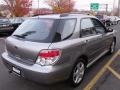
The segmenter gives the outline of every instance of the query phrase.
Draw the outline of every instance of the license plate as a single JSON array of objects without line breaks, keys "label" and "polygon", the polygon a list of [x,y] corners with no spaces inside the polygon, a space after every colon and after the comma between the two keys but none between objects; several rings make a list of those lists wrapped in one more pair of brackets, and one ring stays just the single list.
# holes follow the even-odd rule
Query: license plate
[{"label": "license plate", "polygon": [[13,68],[13,72],[14,72],[20,75],[21,73],[22,72],[18,69],[14,67]]}]

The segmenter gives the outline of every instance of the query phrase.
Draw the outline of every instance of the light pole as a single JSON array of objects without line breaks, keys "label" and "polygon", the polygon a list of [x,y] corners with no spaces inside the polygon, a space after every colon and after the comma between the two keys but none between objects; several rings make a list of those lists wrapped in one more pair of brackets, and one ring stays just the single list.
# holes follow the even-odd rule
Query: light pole
[{"label": "light pole", "polygon": [[120,16],[120,0],[118,0],[118,16]]},{"label": "light pole", "polygon": [[39,0],[38,1],[38,14],[40,14],[39,7]]},{"label": "light pole", "polygon": [[108,15],[108,4],[104,4],[106,5],[106,15]]},{"label": "light pole", "polygon": [[113,2],[113,11],[115,7],[115,0]]}]

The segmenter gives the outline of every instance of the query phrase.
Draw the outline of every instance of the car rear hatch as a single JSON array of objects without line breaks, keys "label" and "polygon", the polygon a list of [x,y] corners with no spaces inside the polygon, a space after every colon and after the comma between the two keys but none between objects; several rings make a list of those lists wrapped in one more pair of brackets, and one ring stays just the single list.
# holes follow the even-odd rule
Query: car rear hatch
[{"label": "car rear hatch", "polygon": [[43,49],[48,49],[48,48],[50,44],[51,43],[40,43],[28,41],[24,41],[19,39],[14,39],[16,38],[9,37],[8,39],[7,37],[6,44],[6,50],[10,58],[11,58],[18,61],[19,62],[31,65],[35,63],[39,52]]},{"label": "car rear hatch", "polygon": [[6,50],[9,56],[15,60],[28,64],[30,64],[30,65],[35,63],[39,53],[42,49],[48,49],[49,46],[52,42],[53,36],[54,38],[54,34],[55,26],[53,29],[54,24],[56,24],[54,20],[44,19],[46,20],[41,20],[35,19],[37,20],[30,20],[26,21],[21,25],[17,28],[17,29],[13,34],[13,35],[6,39]]},{"label": "car rear hatch", "polygon": [[69,39],[72,35],[73,34],[76,21],[76,19],[64,19],[60,20],[56,19],[38,19],[38,18],[36,19],[28,20],[22,23],[13,34],[11,37],[7,38],[6,43],[6,50],[11,58],[14,58],[20,62],[22,62],[28,64],[34,64],[36,61],[38,57],[39,52],[42,50],[48,49],[52,43],[57,42],[64,40]]}]

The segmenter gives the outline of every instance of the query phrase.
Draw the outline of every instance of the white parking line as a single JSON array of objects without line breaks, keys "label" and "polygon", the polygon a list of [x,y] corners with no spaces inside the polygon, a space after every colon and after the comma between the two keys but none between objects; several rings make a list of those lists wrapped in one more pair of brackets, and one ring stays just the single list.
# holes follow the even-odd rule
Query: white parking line
[{"label": "white parking line", "polygon": [[[102,68],[94,77],[87,85],[83,90],[92,90],[92,89],[97,82],[101,77],[108,69],[108,68],[118,55],[120,55],[120,50],[118,50],[113,56]],[[120,78],[120,77],[113,69],[112,71],[110,67],[109,70],[111,70],[113,75],[115,75],[119,80]]]}]

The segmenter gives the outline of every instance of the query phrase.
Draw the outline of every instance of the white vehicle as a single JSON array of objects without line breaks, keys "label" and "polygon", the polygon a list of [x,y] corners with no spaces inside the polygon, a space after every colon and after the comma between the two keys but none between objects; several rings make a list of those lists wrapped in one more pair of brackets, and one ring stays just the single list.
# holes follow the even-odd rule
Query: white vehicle
[{"label": "white vehicle", "polygon": [[109,16],[110,20],[112,23],[113,24],[118,24],[120,22],[120,18],[116,16]]}]

